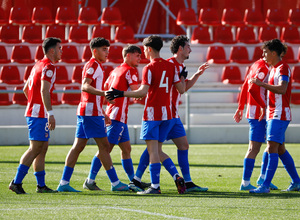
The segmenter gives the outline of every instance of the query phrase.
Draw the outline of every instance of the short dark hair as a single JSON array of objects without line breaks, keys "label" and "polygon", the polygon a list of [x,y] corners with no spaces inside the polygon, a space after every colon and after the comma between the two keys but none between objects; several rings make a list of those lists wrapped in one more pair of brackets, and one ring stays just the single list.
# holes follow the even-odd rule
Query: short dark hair
[{"label": "short dark hair", "polygon": [[189,38],[188,40],[187,36],[183,35],[177,35],[179,36],[175,36],[172,40],[171,42],[170,49],[172,54],[176,54],[178,52],[179,46],[180,46],[184,47],[186,44],[186,42],[189,42]]},{"label": "short dark hair", "polygon": [[137,53],[141,54],[142,52],[140,48],[140,47],[133,45],[130,44],[128,45],[127,46],[123,48],[122,53],[123,58],[125,58],[128,53],[133,53],[137,52]]},{"label": "short dark hair", "polygon": [[262,47],[262,49],[265,49],[266,48],[270,50],[270,51],[274,51],[276,52],[278,56],[284,56],[286,54],[287,50],[287,45],[282,43],[279,39],[271,39],[273,40],[266,41]]},{"label": "short dark hair", "polygon": [[50,38],[47,38],[43,41],[42,46],[44,54],[47,54],[50,49],[56,47],[57,43],[61,43],[61,40],[58,38],[52,37],[48,37]]},{"label": "short dark hair", "polygon": [[160,50],[163,46],[163,42],[162,38],[158,35],[152,35],[148,37],[143,40],[143,45],[149,47],[153,48],[154,49],[158,52],[160,51]]},{"label": "short dark hair", "polygon": [[92,50],[99,47],[105,46],[109,47],[110,45],[109,41],[107,39],[99,37],[95,38],[93,38],[90,42],[90,46],[91,50]]}]

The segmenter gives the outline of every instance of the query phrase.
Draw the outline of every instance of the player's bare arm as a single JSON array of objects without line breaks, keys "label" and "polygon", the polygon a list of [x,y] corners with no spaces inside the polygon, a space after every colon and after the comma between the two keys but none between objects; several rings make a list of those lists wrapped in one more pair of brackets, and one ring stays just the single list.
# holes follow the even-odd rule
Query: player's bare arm
[{"label": "player's bare arm", "polygon": [[92,79],[88,78],[84,78],[82,83],[81,90],[88,93],[95,95],[101,96],[105,96],[105,92],[97,89],[90,85],[92,81]]},{"label": "player's bare arm", "polygon": [[199,67],[196,73],[194,73],[192,77],[186,81],[186,91],[188,91],[193,85],[194,87],[194,85],[198,79],[204,72],[208,67],[209,69],[209,66],[207,62],[205,63],[200,66]]},{"label": "player's bare arm", "polygon": [[252,78],[250,81],[250,83],[253,83],[266,89],[274,93],[279,94],[285,94],[287,90],[288,84],[288,82],[286,81],[281,80],[279,83],[279,85],[271,85],[267,83],[262,82],[258,79],[256,78]]},{"label": "player's bare arm", "polygon": [[45,80],[41,80],[41,94],[43,103],[48,113],[48,124],[49,130],[54,130],[56,125],[54,115],[49,113],[49,111],[52,111],[51,99],[50,92],[50,86],[51,86],[50,82],[49,82]]},{"label": "player's bare arm", "polygon": [[23,88],[23,92],[25,95],[28,100],[28,84],[29,80],[27,80]]}]

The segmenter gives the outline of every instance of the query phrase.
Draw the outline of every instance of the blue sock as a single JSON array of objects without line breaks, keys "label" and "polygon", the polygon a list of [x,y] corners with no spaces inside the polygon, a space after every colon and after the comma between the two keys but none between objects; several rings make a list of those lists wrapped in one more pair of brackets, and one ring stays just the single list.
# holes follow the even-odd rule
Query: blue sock
[{"label": "blue sock", "polygon": [[188,155],[188,150],[177,150],[177,153],[178,163],[180,167],[183,177],[185,181],[185,182],[189,182],[193,181],[191,179],[189,166]]},{"label": "blue sock", "polygon": [[141,179],[146,169],[149,164],[149,154],[147,148],[146,148],[144,152],[142,154],[139,162],[138,167],[136,171],[136,176]]},{"label": "blue sock", "polygon": [[255,159],[248,158],[244,158],[244,163],[243,176],[243,180],[248,181],[250,181],[250,179],[252,175],[253,170],[255,162]]},{"label": "blue sock", "polygon": [[107,174],[109,178],[111,183],[115,182],[119,180],[114,167],[110,168],[112,169],[106,171]]},{"label": "blue sock", "polygon": [[270,153],[269,156],[268,161],[268,165],[267,167],[265,179],[263,185],[268,188],[269,188],[271,182],[275,174],[276,170],[278,166],[278,161],[279,157],[277,153]]},{"label": "blue sock", "polygon": [[285,150],[287,151],[283,154],[279,156],[286,170],[290,176],[293,182],[299,183],[300,181],[299,176],[295,167],[294,161],[293,159],[287,150]]},{"label": "blue sock", "polygon": [[89,175],[89,179],[95,180],[98,173],[102,165],[102,164],[99,158],[95,156],[94,156],[92,161],[91,163],[91,167]]},{"label": "blue sock", "polygon": [[268,163],[268,153],[266,152],[264,152],[262,158],[261,173],[263,175],[265,175]]},{"label": "blue sock", "polygon": [[35,172],[34,175],[36,176],[37,184],[38,185],[41,187],[45,186],[45,176],[46,174],[44,169],[43,171]]},{"label": "blue sock", "polygon": [[150,164],[149,168],[150,172],[151,184],[159,184],[160,182],[160,176],[161,164],[159,163],[152,163],[154,164]]},{"label": "blue sock", "polygon": [[129,179],[130,182],[133,179],[134,175],[134,170],[132,160],[131,158],[127,159],[123,159],[121,160],[122,164],[123,167]]},{"label": "blue sock", "polygon": [[177,175],[178,173],[177,169],[176,167],[171,159],[172,158],[167,158],[167,159],[162,162],[164,163],[162,163],[165,168],[170,174],[173,178],[174,177],[176,173]]},{"label": "blue sock", "polygon": [[17,184],[23,183],[22,182],[23,180],[27,173],[28,173],[29,167],[25,165],[21,164],[20,163],[16,174],[16,175],[14,179],[14,183]]},{"label": "blue sock", "polygon": [[75,169],[67,166],[66,166],[65,165],[62,177],[62,180],[69,182],[70,182],[70,180],[74,170]]}]

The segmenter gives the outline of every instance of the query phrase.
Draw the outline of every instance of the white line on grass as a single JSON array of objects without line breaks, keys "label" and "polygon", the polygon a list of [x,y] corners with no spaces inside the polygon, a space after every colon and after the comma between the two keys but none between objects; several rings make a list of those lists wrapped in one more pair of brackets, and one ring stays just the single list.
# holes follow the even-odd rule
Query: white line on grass
[{"label": "white line on grass", "polygon": [[[110,206],[101,206],[98,208],[109,209],[113,209],[127,211],[131,212],[135,212],[150,215],[159,216],[167,218],[175,219],[188,220],[193,220],[192,218],[178,217],[179,216],[166,215],[164,214],[151,212],[140,210],[131,209],[118,207]],[[51,207],[47,208],[16,208],[0,209],[2,211],[17,211],[24,210],[22,211],[31,210],[53,210],[53,208],[49,208]],[[56,210],[59,209],[64,209],[62,210],[70,209],[68,210],[75,209],[92,209],[96,207],[89,207],[83,206],[85,207],[57,207]]]}]

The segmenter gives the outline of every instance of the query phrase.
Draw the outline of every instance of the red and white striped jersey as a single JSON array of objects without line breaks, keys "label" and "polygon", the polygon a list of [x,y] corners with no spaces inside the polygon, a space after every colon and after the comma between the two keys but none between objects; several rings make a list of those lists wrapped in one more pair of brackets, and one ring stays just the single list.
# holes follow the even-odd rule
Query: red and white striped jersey
[{"label": "red and white striped jersey", "polygon": [[41,91],[41,80],[45,80],[49,82],[51,84],[50,87],[50,95],[52,95],[52,92],[54,88],[54,85],[56,77],[56,69],[54,65],[52,64],[51,60],[47,58],[43,58],[43,59],[37,62],[32,69],[30,75],[28,79],[28,97],[27,107],[25,111],[25,117],[46,118],[47,116],[47,112],[44,106],[44,104],[42,100]]},{"label": "red and white striped jersey", "polygon": [[245,117],[249,119],[259,119],[260,113],[260,107],[266,108],[266,90],[262,87],[259,86],[255,84],[249,84],[250,79],[255,78],[256,78],[263,82],[267,82],[269,74],[269,67],[267,63],[262,59],[260,59],[254,63],[250,68],[248,72],[243,85],[241,91],[239,99],[239,109],[242,110],[244,109],[244,105],[247,104],[246,114]]},{"label": "red and white striped jersey", "polygon": [[[81,99],[77,109],[77,115],[84,116],[103,116],[102,101],[101,96],[95,95],[82,91],[81,94]],[[92,57],[84,66],[82,74],[82,79],[87,78],[92,79],[91,86],[99,90],[103,90],[105,79],[103,68],[101,64],[96,59]]]},{"label": "red and white striped jersey", "polygon": [[149,87],[145,103],[145,106],[143,118],[144,121],[157,121],[168,120],[172,119],[171,105],[170,96],[172,85],[180,82],[179,75],[173,63],[171,63],[161,58],[156,58],[151,61],[148,65],[143,68],[142,81],[142,85],[148,85]]},{"label": "red and white striped jersey", "polygon": [[[177,91],[176,87],[172,86],[171,93],[169,94],[171,94],[172,112],[173,118],[179,118],[178,108],[181,96],[181,94]],[[178,74],[178,76],[184,67],[184,64],[179,64],[175,57],[173,57],[166,60],[174,64],[177,69]]]},{"label": "red and white striped jersey", "polygon": [[[109,77],[105,83],[105,88],[114,88],[123,91],[129,91],[131,85],[136,85],[139,83],[139,79],[137,69],[128,65],[127,63],[123,63],[112,71]],[[116,104],[111,104],[109,103],[107,104],[106,113],[110,118],[110,119],[119,121],[125,123],[127,123],[128,113],[128,104],[129,98],[127,97],[121,97],[123,98],[118,98],[114,100]]]},{"label": "red and white striped jersey", "polygon": [[291,89],[291,71],[289,67],[285,62],[281,61],[278,63],[271,69],[269,78],[268,83],[272,85],[278,85],[281,80],[281,76],[287,76],[289,79],[287,90],[285,94],[276,94],[270,91],[268,91],[267,96],[267,120],[273,119],[291,121],[291,111],[290,107]]}]

